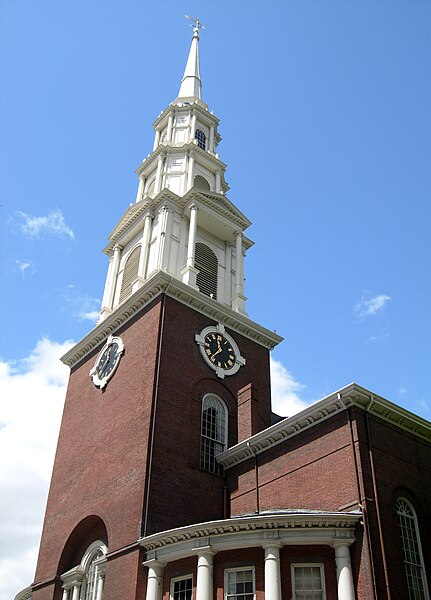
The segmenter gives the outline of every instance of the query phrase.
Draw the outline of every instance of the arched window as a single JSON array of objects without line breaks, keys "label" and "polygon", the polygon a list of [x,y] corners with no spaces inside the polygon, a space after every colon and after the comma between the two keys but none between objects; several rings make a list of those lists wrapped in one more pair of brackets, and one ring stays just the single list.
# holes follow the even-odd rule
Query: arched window
[{"label": "arched window", "polygon": [[195,268],[199,271],[196,278],[198,289],[204,294],[212,298],[217,299],[218,261],[214,252],[206,245],[198,241],[195,246]]},{"label": "arched window", "polygon": [[396,508],[400,530],[401,539],[409,600],[429,600],[425,571],[416,514],[411,504],[405,498],[398,498],[396,502]]},{"label": "arched window", "polygon": [[204,190],[210,190],[210,185],[206,179],[202,176],[201,175],[197,175],[194,179],[194,186]]},{"label": "arched window", "polygon": [[138,274],[139,263],[141,251],[141,246],[137,246],[129,255],[124,266],[121,288],[120,292],[119,303],[123,302],[127,297],[131,295],[134,281],[136,281]]},{"label": "arched window", "polygon": [[227,441],[227,410],[220,398],[213,394],[208,394],[203,398],[202,407],[201,438],[201,467],[208,471],[221,475],[223,471],[222,467],[215,461],[217,456],[226,449]]},{"label": "arched window", "polygon": [[100,573],[100,569],[99,564],[104,555],[101,549],[97,548],[95,552],[93,552],[88,563],[87,571],[84,576],[83,583],[83,589],[82,600],[96,600],[97,596],[97,590],[99,583]]},{"label": "arched window", "polygon": [[80,600],[102,600],[103,596],[104,579],[106,568],[106,561],[107,547],[101,540],[97,540],[88,547],[82,558],[80,564],[69,570],[61,576],[63,583],[63,588],[68,594],[69,598],[77,596]]},{"label": "arched window", "polygon": [[205,150],[206,148],[206,136],[204,132],[202,130],[198,129],[197,129],[195,133],[195,138],[197,141],[197,145],[201,148]]}]

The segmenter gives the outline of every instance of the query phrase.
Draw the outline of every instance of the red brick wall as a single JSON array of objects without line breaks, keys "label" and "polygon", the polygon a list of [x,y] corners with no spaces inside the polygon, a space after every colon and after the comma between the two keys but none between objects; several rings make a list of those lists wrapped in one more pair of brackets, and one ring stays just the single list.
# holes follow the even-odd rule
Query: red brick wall
[{"label": "red brick wall", "polygon": [[246,364],[232,377],[218,378],[203,359],[195,340],[195,334],[215,322],[168,297],[166,305],[156,418],[154,449],[151,473],[151,491],[147,534],[192,523],[224,518],[224,478],[200,470],[201,401],[205,393],[214,392],[224,400],[229,412],[228,436],[230,445],[236,444],[238,438],[237,421],[237,395],[239,390],[251,382],[259,390],[258,413],[262,429],[270,425],[269,354],[267,350],[246,338],[229,331],[239,346],[241,353],[246,359]]},{"label": "red brick wall", "polygon": [[[383,545],[385,552],[390,591],[392,600],[404,600],[408,594],[405,585],[404,568],[397,517],[395,509],[395,500],[400,496],[407,498],[414,507],[418,516],[422,546],[430,588],[431,586],[431,444],[376,417],[369,416],[369,435],[375,471],[377,498],[379,504]],[[386,598],[386,586],[383,565],[383,552],[378,525],[376,503],[370,503],[370,522],[373,542],[372,546],[373,554],[376,558],[377,587],[382,598]],[[362,441],[361,450],[365,475],[364,479],[368,482],[368,497],[375,498],[372,486],[370,457],[367,439],[365,415],[358,410],[358,427]]]},{"label": "red brick wall", "polygon": [[[272,448],[258,456],[259,494],[260,510],[268,510],[282,508],[304,508],[318,510],[340,510],[347,505],[353,508],[357,507],[358,497],[349,427],[346,421],[346,415],[342,413]],[[239,515],[256,511],[256,499],[254,465],[254,458],[228,470],[228,483],[231,494],[231,503],[232,515]],[[342,482],[342,485],[334,485],[334,482]]]},{"label": "red brick wall", "polygon": [[[89,376],[100,348],[72,369],[64,410],[35,581],[51,578],[76,565],[72,550],[65,553],[59,568],[59,558],[70,535],[83,520],[94,514],[106,527],[109,553],[133,543],[140,537],[146,512],[145,494],[149,485],[147,534],[181,525],[224,517],[224,479],[200,470],[200,435],[201,403],[204,393],[215,392],[223,398],[229,410],[229,446],[237,442],[237,391],[252,382],[259,392],[256,418],[263,428],[270,425],[269,354],[266,349],[243,337],[231,332],[247,362],[234,376],[220,380],[203,360],[194,335],[214,322],[174,300],[166,298],[162,338],[159,385],[155,394],[159,330],[165,296],[158,298],[136,317],[116,332],[124,341],[125,351],[115,375],[102,392],[94,386]],[[152,461],[149,452],[153,414],[155,419]],[[147,480],[148,466],[151,462],[151,478]],[[51,591],[39,599],[52,598]],[[157,405],[152,404],[157,395]]]},{"label": "red brick wall", "polygon": [[[96,351],[72,370],[67,393],[50,490],[35,581],[39,581],[54,576],[67,539],[76,526],[89,515],[98,515],[106,526],[110,552],[133,542],[139,537],[146,467],[147,444],[150,421],[154,373],[156,358],[158,327],[161,303],[159,298],[137,318],[118,331],[125,344],[125,351],[115,375],[103,391],[96,388],[88,375],[97,355]],[[64,564],[61,569],[72,568],[74,564]]]}]

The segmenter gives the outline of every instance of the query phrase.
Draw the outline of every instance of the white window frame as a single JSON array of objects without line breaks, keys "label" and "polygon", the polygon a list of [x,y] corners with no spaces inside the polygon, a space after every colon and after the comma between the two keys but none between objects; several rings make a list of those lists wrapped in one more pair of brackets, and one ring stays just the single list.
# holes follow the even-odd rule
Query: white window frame
[{"label": "white window frame", "polygon": [[[227,449],[228,445],[228,411],[227,406],[223,399],[218,395],[214,393],[207,393],[202,397],[201,418],[200,425],[201,429],[200,434],[200,451],[202,454],[202,446],[204,438],[210,440],[209,436],[204,436],[203,431],[203,420],[204,414],[205,400],[210,397],[216,398],[221,404],[224,410],[224,432],[223,449],[220,451],[222,452]],[[208,472],[220,475],[219,469],[217,467],[217,461],[215,461],[216,469],[212,470],[208,469],[203,466],[202,456],[201,454],[200,464],[203,469]],[[215,460],[219,453],[213,455]]]},{"label": "white window frame", "polygon": [[174,586],[176,582],[190,579],[192,583],[191,589],[192,593],[191,600],[193,600],[193,575],[191,574],[187,574],[185,575],[172,578],[171,577],[170,584],[170,600],[174,600]]},{"label": "white window frame", "polygon": [[228,585],[228,574],[233,572],[252,571],[253,585],[253,599],[255,600],[256,596],[255,570],[254,565],[249,565],[233,568],[229,568],[224,570],[224,600],[228,600],[229,596],[227,591]]},{"label": "white window frame", "polygon": [[[83,578],[83,582],[80,591],[80,599],[85,600],[87,588],[87,579],[89,571],[93,562],[93,558],[97,552],[101,551],[102,555],[97,560],[98,563],[106,562],[107,547],[101,540],[97,540],[89,546],[84,554],[80,564],[84,573]],[[98,587],[98,570],[96,566],[96,576],[93,597],[97,599]]]},{"label": "white window frame", "polygon": [[291,576],[292,596],[292,600],[297,600],[297,591],[303,591],[301,590],[295,590],[295,568],[307,567],[309,568],[314,567],[318,567],[320,569],[320,573],[322,590],[322,600],[326,600],[325,572],[323,563],[310,563],[303,562],[299,563],[291,563]]},{"label": "white window frame", "polygon": [[[396,504],[400,501],[405,503],[412,512],[412,517],[410,517],[414,524],[417,546],[417,550],[420,560],[420,564],[414,565],[420,567],[421,571],[421,578],[423,586],[423,600],[430,600],[427,579],[423,554],[421,543],[420,532],[417,519],[417,514],[411,502],[404,497],[401,496],[396,499],[395,506],[397,515],[398,527],[400,538],[404,569],[405,580],[410,599],[416,596],[415,592],[412,588],[408,587],[407,570],[407,563],[408,563],[402,540],[401,532],[402,526],[400,520],[400,513]],[[411,592],[413,592],[413,596],[411,596]]]}]

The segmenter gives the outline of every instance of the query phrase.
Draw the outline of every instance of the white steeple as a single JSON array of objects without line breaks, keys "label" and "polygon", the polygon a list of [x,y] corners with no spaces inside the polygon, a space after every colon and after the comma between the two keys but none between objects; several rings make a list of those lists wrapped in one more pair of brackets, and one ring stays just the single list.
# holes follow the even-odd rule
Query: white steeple
[{"label": "white steeple", "polygon": [[153,149],[136,171],[139,181],[136,202],[128,208],[109,237],[110,242],[104,251],[110,258],[110,262],[101,313],[102,320],[119,307],[142,286],[147,286],[158,273],[163,272],[225,307],[246,315],[244,289],[244,253],[254,243],[243,235],[250,222],[225,195],[229,188],[224,177],[226,166],[219,158],[217,146],[221,139],[218,130],[218,120],[201,97],[201,84],[199,62],[199,29],[203,27],[199,20],[188,17],[193,23],[193,35],[189,54],[178,96],[158,117],[153,125],[155,133]]},{"label": "white steeple", "polygon": [[203,28],[203,26],[199,21],[199,19],[192,19],[191,17],[185,16],[190,20],[194,21],[195,25],[193,32],[193,36],[190,51],[179,91],[178,98],[201,99],[201,86],[199,56],[199,28]]}]

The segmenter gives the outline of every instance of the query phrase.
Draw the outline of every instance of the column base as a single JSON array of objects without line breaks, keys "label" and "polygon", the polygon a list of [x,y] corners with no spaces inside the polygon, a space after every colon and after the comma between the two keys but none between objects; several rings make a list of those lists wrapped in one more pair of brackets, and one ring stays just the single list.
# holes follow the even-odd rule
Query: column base
[{"label": "column base", "polygon": [[198,289],[198,287],[196,281],[197,275],[200,271],[194,267],[188,266],[181,270],[182,280],[182,282],[196,289]]},{"label": "column base", "polygon": [[102,321],[113,312],[112,309],[111,309],[107,307],[103,307],[100,311],[99,313],[99,317],[97,321],[97,323],[100,323]]},{"label": "column base", "polygon": [[234,311],[247,315],[247,313],[245,307],[245,303],[247,299],[244,295],[237,293],[232,298],[231,304]]}]

